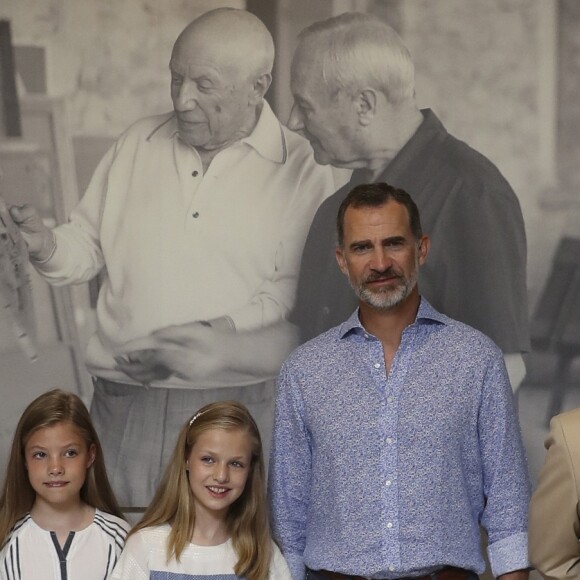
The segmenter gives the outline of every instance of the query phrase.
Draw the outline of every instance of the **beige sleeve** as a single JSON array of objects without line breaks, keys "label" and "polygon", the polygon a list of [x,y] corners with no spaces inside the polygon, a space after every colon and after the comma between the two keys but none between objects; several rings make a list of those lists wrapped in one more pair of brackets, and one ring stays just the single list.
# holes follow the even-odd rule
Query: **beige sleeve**
[{"label": "beige sleeve", "polygon": [[529,542],[530,560],[545,579],[580,579],[580,544],[578,540],[580,533],[579,502],[580,478],[580,409],[552,418],[550,433],[546,441],[547,455],[539,477],[538,485],[532,497],[529,514]]}]

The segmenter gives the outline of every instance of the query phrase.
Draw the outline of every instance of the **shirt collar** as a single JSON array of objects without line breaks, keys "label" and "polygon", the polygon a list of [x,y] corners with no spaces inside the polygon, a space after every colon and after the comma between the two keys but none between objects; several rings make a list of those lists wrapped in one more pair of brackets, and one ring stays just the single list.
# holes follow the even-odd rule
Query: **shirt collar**
[{"label": "shirt collar", "polygon": [[[258,154],[267,159],[275,163],[285,164],[287,157],[287,148],[286,139],[281,125],[267,101],[263,100],[259,117],[256,125],[251,133],[247,136],[241,139],[238,143],[244,143],[255,149]],[[179,134],[174,113],[170,113],[163,116],[161,121],[151,132],[146,140],[150,140],[154,137],[165,139],[170,139],[177,138]]]},{"label": "shirt collar", "polygon": [[[421,297],[420,303],[415,322],[420,325],[434,322],[445,325],[449,324],[450,320],[447,316],[439,312],[423,297]],[[359,308],[357,308],[346,321],[339,326],[339,337],[342,339],[352,333],[367,333],[360,321],[359,314]]]},{"label": "shirt collar", "polygon": [[274,162],[282,164],[286,162],[287,158],[287,150],[286,141],[281,124],[273,112],[267,101],[263,100],[263,106],[257,123],[251,134],[241,140],[242,143],[246,143],[255,149],[261,156]]},{"label": "shirt collar", "polygon": [[435,137],[443,138],[447,135],[447,131],[435,113],[430,109],[422,109],[423,120],[416,131],[401,149],[394,159],[392,163],[399,158],[413,157],[427,145]]},{"label": "shirt collar", "polygon": [[[421,159],[423,155],[423,151],[425,147],[429,146],[434,139],[445,139],[448,134],[444,126],[434,112],[430,109],[422,109],[423,120],[416,131],[387,166],[379,179],[390,183],[397,182],[403,174],[408,171],[409,166],[417,163],[416,159]],[[358,169],[353,172],[351,182],[362,183],[367,183],[369,180],[369,169]]]}]

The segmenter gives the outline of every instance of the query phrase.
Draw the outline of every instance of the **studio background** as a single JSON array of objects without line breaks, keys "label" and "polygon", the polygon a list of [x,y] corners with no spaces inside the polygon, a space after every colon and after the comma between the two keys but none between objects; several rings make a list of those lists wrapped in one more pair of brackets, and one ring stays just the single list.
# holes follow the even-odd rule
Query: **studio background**
[{"label": "studio background", "polygon": [[[221,5],[251,9],[267,23],[276,40],[277,57],[274,82],[267,97],[283,123],[287,119],[292,103],[289,87],[289,67],[298,31],[312,22],[349,10],[369,11],[383,17],[400,32],[416,63],[418,105],[432,108],[452,134],[464,140],[492,160],[512,185],[521,203],[528,239],[528,285],[531,317],[538,310],[545,285],[563,272],[553,269],[557,246],[564,236],[580,237],[580,104],[580,4],[573,0],[486,0],[478,2],[459,0],[292,0],[233,2],[188,0],[2,0],[0,18],[10,21],[23,119],[25,141],[36,141],[35,111],[48,109],[59,125],[58,141],[69,161],[63,165],[61,206],[54,219],[58,222],[82,192],[98,159],[117,136],[137,118],[170,110],[168,61],[174,39],[187,23],[200,14]],[[37,280],[33,280],[40,361],[30,364],[7,325],[0,318],[0,471],[3,475],[8,447],[21,410],[39,393],[55,386],[80,391],[88,403],[91,385],[82,369],[82,350],[94,327],[89,287],[50,292]],[[533,479],[542,461],[547,410],[554,387],[562,381],[556,373],[558,359],[544,343],[528,357],[528,376],[518,393],[520,413]],[[580,405],[580,373],[573,355],[563,409]],[[25,200],[35,180],[16,182]],[[578,317],[578,301],[565,316]],[[0,182],[0,188],[15,187],[14,182]],[[52,162],[50,147],[42,155]]]}]

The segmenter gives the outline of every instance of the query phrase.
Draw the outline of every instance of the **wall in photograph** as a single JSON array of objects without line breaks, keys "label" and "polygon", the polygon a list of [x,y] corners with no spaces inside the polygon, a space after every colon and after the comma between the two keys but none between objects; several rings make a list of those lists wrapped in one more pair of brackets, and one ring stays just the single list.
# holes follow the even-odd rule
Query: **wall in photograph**
[{"label": "wall in photograph", "polygon": [[171,110],[168,88],[168,67],[171,50],[175,38],[187,23],[206,11],[221,6],[245,7],[245,1],[201,0],[165,0],[161,2],[142,0],[73,2],[60,0],[6,0],[0,7],[0,16],[13,22],[13,42],[17,45],[43,46],[46,50],[48,92],[52,95],[65,95],[68,100],[72,133],[116,136],[134,120],[146,115]]},{"label": "wall in photograph", "polygon": [[[577,137],[580,131],[580,9],[576,0],[491,0],[469,3],[462,0],[277,0],[277,22],[273,30],[277,51],[275,95],[276,111],[284,122],[293,106],[289,83],[289,69],[298,31],[310,23],[350,9],[367,10],[389,21],[400,33],[410,49],[416,65],[417,99],[421,107],[431,107],[450,131],[491,159],[506,177],[518,195],[524,215],[528,239],[528,288],[532,315],[550,273],[555,251],[562,235],[580,235],[580,144]],[[243,8],[246,2],[213,0],[125,0],[119,3],[108,0],[4,0],[0,5],[0,17],[11,21],[13,44],[45,67],[45,93],[66,103],[68,133],[74,145],[75,174],[81,194],[96,163],[114,138],[137,118],[170,110],[168,62],[172,44],[185,24],[207,10],[224,5]],[[15,415],[32,394],[25,390],[11,406]],[[18,382],[18,372],[9,382],[0,376],[0,388],[13,388]],[[25,79],[20,79],[20,90],[26,89]]]}]

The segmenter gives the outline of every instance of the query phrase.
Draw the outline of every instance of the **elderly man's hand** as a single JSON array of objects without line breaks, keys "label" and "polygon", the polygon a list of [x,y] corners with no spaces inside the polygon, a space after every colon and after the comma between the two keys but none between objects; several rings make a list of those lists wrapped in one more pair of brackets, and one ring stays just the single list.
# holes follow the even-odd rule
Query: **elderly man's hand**
[{"label": "elderly man's hand", "polygon": [[235,334],[230,331],[219,330],[201,323],[191,323],[167,327],[154,332],[152,336],[159,346],[158,353],[158,360],[170,369],[177,377],[194,382],[205,381],[211,381],[215,374],[225,369],[227,364],[227,353],[231,346],[230,339],[235,340]]},{"label": "elderly man's hand", "polygon": [[148,337],[132,341],[124,345],[122,354],[116,357],[117,368],[136,380],[146,384],[156,380],[162,380],[172,375],[196,384],[211,383],[214,375],[225,368],[226,362],[225,351],[228,347],[228,338],[234,338],[234,333],[217,330],[200,322],[193,322],[188,324],[169,326],[154,332]]},{"label": "elderly man's hand", "polygon": [[138,382],[147,385],[156,380],[163,380],[171,376],[172,371],[159,360],[159,351],[155,349],[140,349],[117,356],[115,358],[117,368]]},{"label": "elderly man's hand", "polygon": [[33,259],[41,261],[48,259],[54,250],[55,244],[55,238],[52,230],[45,226],[39,213],[32,205],[24,205],[22,206],[13,206],[9,207],[10,214],[14,222],[18,227],[27,245],[30,257]]},{"label": "elderly man's hand", "polygon": [[211,327],[205,322],[195,322],[172,326],[157,330],[149,336],[126,343],[118,353],[118,368],[140,382],[149,383],[172,375],[186,381],[191,388],[206,388],[243,385],[261,382],[276,376],[283,361],[298,343],[298,328],[285,321],[253,331],[235,332],[225,317],[211,320]]}]

